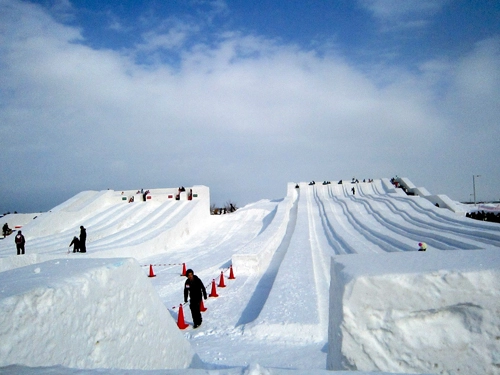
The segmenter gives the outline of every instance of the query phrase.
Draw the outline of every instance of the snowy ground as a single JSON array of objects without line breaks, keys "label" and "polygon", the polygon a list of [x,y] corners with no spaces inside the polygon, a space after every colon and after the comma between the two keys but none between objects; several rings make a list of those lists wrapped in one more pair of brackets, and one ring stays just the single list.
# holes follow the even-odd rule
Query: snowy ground
[{"label": "snowy ground", "polygon": [[[187,370],[164,370],[160,373],[216,373],[233,374],[324,373],[329,370],[405,373],[500,373],[500,298],[500,225],[466,219],[444,208],[438,208],[422,197],[408,196],[385,181],[376,180],[372,183],[320,185],[289,184],[286,197],[279,200],[262,200],[226,215],[209,216],[208,188],[198,187],[199,194],[193,201],[168,199],[169,191],[154,191],[146,203],[139,199],[129,205],[117,191],[84,192],[33,220],[31,215],[8,215],[2,219],[12,227],[21,225],[27,241],[25,256],[16,256],[13,237],[0,241],[0,339],[0,373],[101,373],[96,368],[148,369],[191,367]],[[175,325],[181,303],[184,278],[179,276],[185,263],[205,282],[209,294],[214,283],[219,296],[207,299],[201,328],[179,331]],[[87,254],[68,253],[68,245],[83,224],[88,232]],[[75,341],[97,360],[93,361],[68,348]],[[186,350],[168,354],[155,353],[173,342]],[[31,353],[45,353],[32,356],[19,354],[26,340],[31,342]],[[134,263],[119,261],[93,258],[135,257]],[[62,325],[71,331],[71,340],[63,341],[64,329],[52,328]],[[429,245],[426,253],[416,251],[421,240]],[[183,310],[187,323],[192,323],[187,304]],[[87,293],[78,293],[78,284],[85,285]],[[11,327],[23,330],[22,340]],[[169,310],[147,307],[158,303]],[[228,279],[231,264],[236,278]],[[226,287],[219,288],[221,271]],[[73,314],[57,308],[63,303]],[[155,278],[147,278],[152,264]],[[111,323],[120,320],[127,329]],[[171,319],[165,326],[157,320]],[[130,373],[120,369],[109,373]],[[64,355],[49,354],[64,350]],[[34,324],[43,318],[48,322]]]}]

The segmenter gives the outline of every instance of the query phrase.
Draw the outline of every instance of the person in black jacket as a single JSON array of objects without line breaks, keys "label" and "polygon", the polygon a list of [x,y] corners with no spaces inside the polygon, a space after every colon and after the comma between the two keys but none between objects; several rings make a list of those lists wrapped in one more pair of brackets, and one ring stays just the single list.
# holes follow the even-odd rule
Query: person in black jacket
[{"label": "person in black jacket", "polygon": [[69,247],[74,246],[73,251],[73,253],[81,251],[80,250],[80,242],[78,238],[79,237],[74,236],[72,241],[69,246]]},{"label": "person in black jacket", "polygon": [[23,235],[22,234],[21,230],[19,230],[15,238],[15,240],[17,251],[17,255],[20,255],[25,254],[25,239]]},{"label": "person in black jacket", "polygon": [[193,320],[193,328],[197,328],[202,324],[202,318],[200,308],[202,297],[206,300],[207,296],[206,289],[203,283],[194,273],[192,269],[188,269],[186,272],[187,279],[185,283],[184,292],[184,302],[187,303],[189,294],[190,298],[190,308]]},{"label": "person in black jacket", "polygon": [[87,234],[86,233],[86,229],[82,226],[80,226],[80,239],[79,237],[80,243],[80,251],[81,253],[85,253],[86,251],[86,238]]},{"label": "person in black jacket", "polygon": [[4,238],[12,233],[12,229],[9,228],[8,223],[5,223],[3,227],[3,236]]}]

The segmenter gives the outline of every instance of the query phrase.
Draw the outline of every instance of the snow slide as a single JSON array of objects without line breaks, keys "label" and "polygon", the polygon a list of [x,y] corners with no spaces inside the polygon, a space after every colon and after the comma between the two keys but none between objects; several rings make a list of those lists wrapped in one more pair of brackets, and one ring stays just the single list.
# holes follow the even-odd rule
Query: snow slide
[{"label": "snow slide", "polygon": [[60,365],[72,368],[92,368],[113,367],[125,369],[183,369],[197,364],[199,359],[180,331],[137,262],[132,259],[117,258],[105,260],[96,259],[76,260],[53,260],[0,273],[0,367],[16,363],[30,367]]}]

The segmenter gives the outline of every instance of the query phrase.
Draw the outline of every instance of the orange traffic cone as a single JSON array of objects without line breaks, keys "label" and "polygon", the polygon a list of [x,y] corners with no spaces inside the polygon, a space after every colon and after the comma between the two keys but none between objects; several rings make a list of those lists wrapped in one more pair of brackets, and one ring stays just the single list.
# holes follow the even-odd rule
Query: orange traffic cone
[{"label": "orange traffic cone", "polygon": [[224,282],[224,278],[223,271],[221,271],[220,279],[218,287],[219,286],[221,288],[226,287],[225,283]]},{"label": "orange traffic cone", "polygon": [[154,277],[156,276],[153,271],[153,267],[150,263],[150,269],[148,278],[149,277]]},{"label": "orange traffic cone", "polygon": [[212,287],[211,292],[209,296],[210,297],[218,297],[218,295],[216,291],[215,279],[213,279],[212,283]]},{"label": "orange traffic cone", "polygon": [[182,305],[181,303],[179,307],[178,320],[177,324],[179,328],[180,329],[184,329],[188,327],[190,325],[185,323],[183,309]]},{"label": "orange traffic cone", "polygon": [[186,266],[184,262],[183,265],[181,276],[186,276]]},{"label": "orange traffic cone", "polygon": [[200,310],[201,312],[205,312],[207,309],[204,305],[203,298],[200,303]]},{"label": "orange traffic cone", "polygon": [[233,271],[232,265],[230,265],[230,274],[228,279],[235,279],[235,277]]}]

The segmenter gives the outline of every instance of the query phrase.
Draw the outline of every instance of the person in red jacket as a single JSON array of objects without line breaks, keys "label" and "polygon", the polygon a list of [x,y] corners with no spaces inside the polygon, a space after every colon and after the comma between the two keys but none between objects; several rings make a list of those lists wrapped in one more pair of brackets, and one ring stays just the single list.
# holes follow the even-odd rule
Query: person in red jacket
[{"label": "person in red jacket", "polygon": [[188,269],[186,272],[187,279],[185,283],[184,292],[184,302],[188,302],[188,294],[190,297],[190,308],[193,320],[193,328],[198,328],[202,323],[202,318],[200,308],[202,297],[206,300],[207,296],[206,289],[203,283],[194,273],[192,269]]}]

